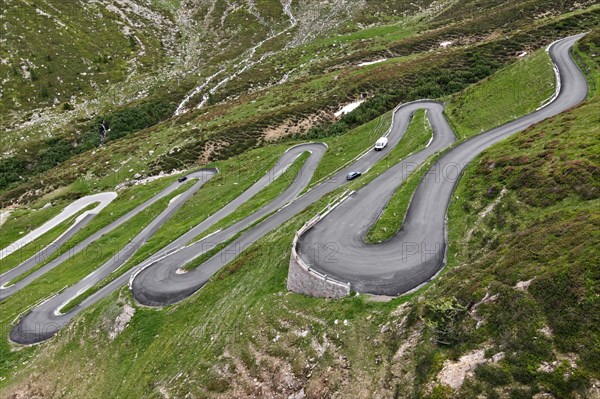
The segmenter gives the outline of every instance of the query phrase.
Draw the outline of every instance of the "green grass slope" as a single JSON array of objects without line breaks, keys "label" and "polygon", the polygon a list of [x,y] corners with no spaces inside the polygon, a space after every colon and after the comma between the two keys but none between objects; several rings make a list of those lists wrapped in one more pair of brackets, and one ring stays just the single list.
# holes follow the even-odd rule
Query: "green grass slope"
[{"label": "green grass slope", "polygon": [[[458,189],[460,201],[453,203],[450,214],[452,247],[461,255],[451,258],[449,271],[418,298],[405,298],[382,304],[355,297],[333,302],[285,293],[289,244],[296,229],[303,224],[300,217],[263,239],[194,296],[180,304],[160,311],[135,306],[125,288],[76,320],[75,324],[41,347],[33,363],[14,377],[23,383],[5,391],[7,395],[17,392],[50,396],[58,389],[71,397],[93,392],[95,397],[158,397],[166,392],[172,396],[223,397],[261,395],[288,395],[303,390],[308,397],[325,397],[336,393],[356,397],[393,397],[471,397],[481,394],[491,397],[527,397],[544,391],[559,397],[586,396],[597,373],[598,354],[594,352],[598,320],[598,250],[598,222],[594,212],[598,207],[596,147],[588,134],[600,103],[596,98],[590,103],[542,124],[492,149],[469,169]],[[456,393],[437,381],[442,366],[481,348],[485,357],[504,352],[504,360],[479,366]],[[533,197],[527,188],[517,183],[519,174],[502,172],[532,167],[523,158],[533,163],[545,158],[549,144],[556,158],[539,172],[554,182],[548,190],[563,189],[564,197],[549,204],[542,193]],[[460,216],[468,205],[480,210],[495,202],[494,210],[478,222]],[[123,331],[116,320],[132,305],[136,312]],[[488,193],[492,183],[511,190],[500,199]],[[573,170],[578,170],[576,186],[571,179]],[[474,227],[471,240],[461,240]],[[489,300],[481,302],[487,292]]]},{"label": "green grass slope", "polygon": [[[448,98],[445,104],[445,113],[457,136],[458,142],[524,115],[536,109],[554,93],[555,79],[550,57],[547,52],[541,49],[494,74],[490,77]],[[421,169],[407,179],[392,197],[380,217],[365,236],[368,242],[382,242],[394,236],[401,227],[404,216],[414,191],[427,170],[426,164]],[[411,128],[419,128],[415,125]],[[425,126],[422,130],[428,130]]]},{"label": "green grass slope", "polygon": [[527,55],[512,65],[489,78],[470,87],[449,99],[446,105],[445,111],[459,139],[463,139],[490,129],[515,119],[519,115],[523,115],[533,111],[551,97],[555,89],[555,78],[550,58],[544,49],[539,49],[535,53]]},{"label": "green grass slope", "polygon": [[[600,206],[600,164],[598,143],[600,99],[595,96],[590,102],[538,125],[487,151],[469,167],[457,190],[449,215],[450,236],[449,269],[427,294],[433,304],[443,301],[455,301],[466,309],[448,318],[452,329],[446,334],[451,344],[434,345],[430,339],[442,334],[434,329],[420,339],[422,344],[433,349],[419,361],[430,364],[422,371],[428,378],[440,371],[441,358],[456,358],[477,348],[484,348],[488,356],[502,352],[505,358],[495,364],[480,365],[475,371],[475,378],[461,388],[461,397],[470,397],[482,393],[493,397],[508,389],[512,397],[528,397],[540,392],[548,392],[555,397],[588,397],[592,381],[597,380],[600,367],[599,335],[600,245],[598,210]],[[427,318],[427,303],[419,307]]]},{"label": "green grass slope", "polygon": [[[60,104],[50,105],[39,115],[20,115],[26,120],[10,126],[0,140],[0,166],[6,172],[0,176],[0,201],[27,203],[57,188],[76,183],[83,175],[90,181],[102,184],[107,176],[117,171],[124,179],[140,171],[149,174],[195,166],[211,160],[224,159],[262,145],[271,132],[276,137],[305,134],[311,137],[334,136],[355,128],[391,109],[398,103],[424,97],[437,98],[453,94],[517,60],[517,54],[537,48],[567,34],[587,30],[598,23],[599,7],[585,2],[570,3],[535,0],[518,9],[518,18],[507,18],[504,0],[485,12],[467,13],[458,3],[402,2],[392,9],[387,2],[366,3],[349,9],[339,0],[321,8],[311,3],[293,3],[292,10],[298,17],[298,26],[259,47],[252,61],[265,57],[262,61],[236,75],[234,66],[243,62],[245,51],[266,37],[272,29],[277,32],[290,24],[278,1],[256,3],[257,15],[244,4],[228,7],[221,2],[165,5],[161,2],[144,5],[156,15],[166,15],[162,24],[148,23],[148,35],[168,28],[170,17],[178,25],[180,38],[167,42],[160,62],[123,82],[98,86],[96,91],[80,97],[73,111],[66,110]],[[207,89],[190,100],[191,111],[179,118],[170,118],[182,98],[221,67],[225,71],[211,85],[230,74],[232,78],[216,90],[202,110],[193,109]],[[361,96],[371,97],[360,109],[337,122],[332,115],[337,107]],[[102,118],[112,122],[107,147],[98,148],[98,123]],[[360,68],[359,62],[388,57],[388,61]],[[452,47],[445,49],[439,47],[443,41],[452,41]],[[234,21],[243,22],[236,31]]]},{"label": "green grass slope", "polygon": [[[453,397],[527,398],[546,393],[558,397],[594,397],[593,382],[599,379],[598,326],[599,237],[598,228],[600,153],[598,146],[600,99],[596,95],[583,105],[537,125],[489,149],[468,167],[449,210],[450,244],[448,267],[439,279],[415,294],[381,304],[359,295],[336,301],[310,298],[285,292],[290,243],[296,230],[327,203],[327,197],[264,238],[219,273],[207,286],[182,303],[160,310],[137,306],[125,287],[79,317],[52,340],[33,348],[11,348],[2,371],[11,377],[0,382],[3,397],[64,396],[123,397],[210,397],[287,396],[303,392],[306,397]],[[447,373],[471,358],[478,359],[463,383],[451,388],[457,382]],[[597,34],[581,42],[592,52],[598,47]]]},{"label": "green grass slope", "polygon": [[0,51],[0,76],[4,79],[0,107],[0,122],[5,128],[14,119],[9,117],[23,110],[23,117],[32,116],[33,110],[53,105],[66,111],[71,110],[77,97],[84,97],[109,83],[122,81],[137,68],[149,69],[156,63],[160,63],[165,55],[161,47],[161,36],[167,34],[164,30],[170,20],[158,10],[141,7],[155,18],[149,25],[149,15],[137,14],[127,7],[104,4],[37,0],[25,2],[8,0],[3,2],[2,29],[3,45]]}]

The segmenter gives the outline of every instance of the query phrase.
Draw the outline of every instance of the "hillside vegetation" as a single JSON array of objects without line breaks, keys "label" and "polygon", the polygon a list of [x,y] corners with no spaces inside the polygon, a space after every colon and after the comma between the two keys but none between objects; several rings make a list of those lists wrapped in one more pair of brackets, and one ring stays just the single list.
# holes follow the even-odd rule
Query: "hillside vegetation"
[{"label": "hillside vegetation", "polygon": [[[2,394],[22,397],[62,395],[81,396],[92,391],[97,397],[170,397],[190,395],[200,397],[287,396],[301,392],[307,397],[351,396],[356,397],[496,397],[527,398],[542,394],[563,398],[594,397],[598,376],[598,319],[599,243],[597,215],[600,165],[598,145],[600,102],[596,95],[581,106],[539,124],[487,150],[470,165],[460,183],[449,212],[450,244],[448,267],[439,279],[415,294],[380,304],[360,295],[337,301],[326,301],[285,292],[290,243],[296,230],[328,201],[327,197],[261,240],[222,271],[207,286],[187,300],[161,311],[136,305],[125,287],[78,317],[71,326],[43,345],[6,353],[4,371],[12,370],[11,384]],[[593,52],[600,47],[597,31],[582,41],[581,47]],[[423,124],[422,116],[417,116],[411,129]],[[468,363],[474,371],[464,373],[459,370]],[[493,79],[479,88],[486,92]]]},{"label": "hillside vegetation", "polygon": [[458,95],[451,98],[446,105],[445,111],[459,139],[463,139],[488,130],[513,120],[518,116],[531,112],[543,105],[554,93],[556,83],[550,58],[545,50],[541,49],[532,54],[520,54],[521,59],[515,63],[513,67],[502,70],[488,79],[471,86]]},{"label": "hillside vegetation", "polygon": [[[508,18],[501,5],[469,14],[449,12],[461,7],[451,2],[438,4],[402,2],[393,8],[386,2],[369,2],[351,7],[338,0],[325,7],[302,2],[292,4],[289,17],[283,4],[273,1],[225,7],[219,2],[198,4],[149,2],[137,9],[126,2],[102,3],[112,19],[128,21],[121,26],[144,26],[150,37],[165,28],[179,37],[168,44],[166,36],[162,57],[148,72],[128,73],[128,78],[84,93],[66,107],[61,98],[35,112],[5,104],[15,113],[4,125],[6,132],[0,140],[1,157],[0,198],[2,202],[28,203],[58,188],[81,183],[82,176],[96,184],[88,190],[111,189],[105,177],[119,173],[121,181],[138,173],[153,175],[230,157],[263,144],[266,137],[301,135],[309,138],[342,134],[393,108],[397,103],[426,97],[435,98],[454,93],[517,60],[520,52],[531,51],[569,33],[581,32],[597,24],[600,9],[595,5],[531,1],[517,9],[519,18]],[[370,99],[357,110],[336,122],[332,114],[338,106],[362,96]],[[110,127],[106,145],[99,147],[99,123],[104,119]],[[15,93],[27,92],[7,70],[7,87],[16,84]],[[389,61],[359,68],[359,62],[383,58]],[[79,19],[96,18],[91,4],[88,12],[71,16]],[[87,73],[80,79],[89,78],[88,73],[73,66],[74,73]],[[99,33],[92,38],[102,43],[106,36]],[[439,46],[445,40],[452,43],[448,49]],[[177,118],[172,115],[185,105]],[[20,8],[11,2],[10,10]],[[46,3],[40,10],[50,8]]]},{"label": "hillside vegetation", "polygon": [[[499,71],[490,77],[450,97],[445,104],[445,113],[457,136],[459,142],[469,137],[508,122],[519,116],[532,112],[551,97],[555,89],[555,79],[549,55],[542,49]],[[404,182],[390,200],[380,217],[371,228],[365,238],[371,242],[382,242],[394,236],[400,228],[414,191],[426,172],[428,164],[424,165]],[[431,129],[424,125],[421,130]]]},{"label": "hillside vegetation", "polygon": [[[416,112],[401,143],[365,175],[324,197],[244,251],[199,291],[179,304],[160,309],[139,306],[126,286],[84,311],[48,342],[25,348],[6,339],[17,318],[36,304],[79,281],[120,250],[162,210],[178,190],[103,237],[90,250],[73,257],[0,303],[0,396],[8,398],[84,397],[137,398],[194,397],[375,398],[591,398],[600,396],[599,212],[600,60],[600,7],[594,3],[542,0],[481,2],[377,1],[283,2],[106,0],[59,5],[52,1],[28,1],[25,5],[9,0],[3,18],[11,31],[0,53],[1,96],[0,193],[3,214],[0,241],[9,243],[48,220],[75,199],[91,193],[116,190],[119,196],[56,254],[64,252],[162,190],[185,172],[203,166],[219,168],[219,173],[188,200],[122,268],[72,302],[70,307],[214,213],[257,181],[291,145],[310,140],[325,142],[329,148],[315,171],[314,184],[372,146],[391,124],[391,111],[398,103],[428,97],[446,102],[446,113],[461,140],[534,110],[554,92],[554,73],[543,47],[558,38],[594,28],[573,50],[591,85],[586,103],[534,126],[486,150],[470,164],[460,182],[448,213],[449,238],[448,265],[434,282],[401,298],[377,298],[356,294],[336,302],[289,293],[285,288],[292,239],[298,229],[344,190],[358,189],[407,155],[424,147],[432,134],[423,112]],[[394,235],[421,175],[418,170],[399,189],[367,238],[378,242]],[[298,159],[287,173],[213,229],[223,228],[246,216],[285,189],[304,158]],[[2,261],[0,270],[5,270],[57,237],[66,223],[34,241],[26,251]],[[366,100],[354,111],[338,118],[332,115],[341,105],[360,99]],[[23,20],[48,21],[48,47],[40,46],[44,34]],[[103,119],[112,127],[102,146],[97,128]],[[64,57],[45,56],[48,48],[62,49]],[[38,42],[23,49],[21,38]],[[35,90],[47,86],[47,98]],[[361,62],[385,59],[363,67]]]},{"label": "hillside vegetation", "polygon": [[[102,301],[99,306],[79,317],[74,325],[43,346],[32,365],[18,375],[21,393],[44,395],[58,388],[72,396],[93,391],[99,396],[152,397],[164,394],[221,397],[260,395],[288,395],[303,389],[307,397],[323,397],[337,392],[355,397],[394,397],[472,397],[483,393],[489,397],[530,397],[537,392],[549,392],[555,397],[592,397],[591,384],[598,376],[598,358],[594,343],[598,338],[598,243],[598,173],[597,146],[588,134],[598,130],[591,124],[600,106],[596,97],[591,102],[532,129],[490,150],[469,168],[457,191],[461,199],[452,205],[450,216],[452,242],[458,255],[451,259],[449,271],[418,297],[398,299],[381,305],[359,297],[332,302],[285,293],[290,238],[302,223],[301,216],[265,238],[219,274],[217,278],[197,294],[182,303],[161,311],[135,306],[126,288]],[[454,395],[441,368],[475,352],[475,359],[502,359],[479,366]],[[553,192],[561,190],[564,196],[549,203],[541,192],[534,196],[519,180],[517,171],[536,170],[535,163],[546,158],[549,150],[553,155],[551,164],[538,171],[551,183],[543,185]],[[122,332],[115,319],[132,305],[136,313]],[[485,217],[476,216],[492,203],[495,209]],[[493,187],[507,187],[508,194],[491,193]],[[469,240],[458,239],[472,229]]]}]

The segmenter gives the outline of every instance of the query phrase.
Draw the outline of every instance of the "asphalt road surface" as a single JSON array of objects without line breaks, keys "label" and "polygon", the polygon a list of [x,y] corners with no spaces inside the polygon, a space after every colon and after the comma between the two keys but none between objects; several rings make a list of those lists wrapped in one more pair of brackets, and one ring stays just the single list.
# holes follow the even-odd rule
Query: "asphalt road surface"
[{"label": "asphalt road surface", "polygon": [[[308,166],[319,161],[326,150],[326,145],[308,143],[290,148],[280,159],[278,163],[253,185],[241,195],[204,221],[140,264],[120,276],[85,299],[72,310],[64,314],[60,312],[61,308],[76,297],[103,280],[116,270],[135,254],[142,244],[148,240],[202,185],[218,172],[213,169],[204,169],[187,175],[189,180],[198,178],[198,182],[185,192],[171,200],[167,208],[117,254],[82,280],[59,294],[48,299],[25,314],[11,331],[9,336],[13,342],[24,344],[33,344],[48,339],[80,312],[125,284],[137,271],[153,265],[166,256],[177,254],[193,238],[205,231],[220,220],[230,214],[241,205],[285,172],[297,157],[308,151],[311,155],[303,167],[305,173],[299,173],[293,185],[276,199],[279,203],[291,200],[310,182],[313,170],[308,170]],[[156,202],[157,197],[163,198],[177,188],[181,183],[176,182],[148,201]],[[130,219],[150,204],[143,203],[123,217]],[[85,241],[85,243],[97,238],[116,227],[111,223],[102,234],[96,233]],[[53,268],[62,262],[51,262]],[[123,224],[122,218],[113,223]],[[269,210],[269,204],[264,210]],[[196,251],[198,246],[192,246]]]},{"label": "asphalt road surface", "polygon": [[[67,251],[62,252],[46,263],[48,259],[79,231],[89,223],[97,213],[111,202],[116,197],[117,193],[103,193],[85,197],[68,206],[56,217],[37,230],[48,231],[90,204],[100,202],[97,207],[82,214],[69,229],[48,246],[42,249],[16,267],[0,275],[0,302],[26,286],[34,280],[63,263],[80,252],[85,251],[91,259],[97,258],[102,252],[102,248],[94,245],[97,240],[125,223],[158,201],[172,193],[180,187],[181,183],[175,182],[157,194],[113,222],[97,231]],[[188,175],[189,179],[199,179],[198,183],[191,188],[192,194],[217,173],[216,169],[208,169],[195,172]],[[130,243],[112,259],[114,268],[119,266],[131,255],[127,255],[137,246],[135,240]],[[11,284],[12,281],[22,275],[26,275],[19,280]],[[44,228],[48,224],[52,224],[51,228]],[[25,274],[34,268],[33,272]]]},{"label": "asphalt road surface", "polygon": [[[399,295],[419,286],[434,276],[444,266],[446,246],[446,213],[453,192],[464,169],[477,155],[494,144],[534,124],[564,111],[582,102],[587,97],[587,81],[569,55],[569,49],[581,35],[577,35],[557,42],[550,47],[549,52],[560,74],[560,92],[553,102],[530,114],[467,140],[448,151],[430,168],[414,194],[401,229],[396,236],[386,242],[374,245],[365,242],[364,237],[396,189],[407,176],[406,171],[432,153],[430,147],[406,159],[379,176],[336,208],[298,240],[298,255],[310,266],[320,272],[344,282],[350,282],[353,291],[383,295]],[[438,110],[429,114],[435,137],[443,145],[449,138],[448,125],[438,114]]]},{"label": "asphalt road surface", "polygon": [[96,215],[116,198],[117,194],[113,192],[108,192],[91,195],[81,198],[68,205],[62,212],[38,228],[34,230],[4,249],[0,250],[0,260],[12,254],[62,223],[90,205],[97,203],[98,205],[78,217],[69,230],[75,229],[87,215]]},{"label": "asphalt road surface", "polygon": [[[298,245],[299,255],[310,266],[341,281],[350,282],[353,290],[377,294],[398,295],[416,287],[432,278],[444,265],[446,247],[445,216],[452,193],[465,166],[476,156],[491,145],[544,119],[564,111],[582,102],[588,93],[586,80],[568,54],[568,50],[582,34],[558,41],[549,48],[550,54],[560,73],[560,93],[548,105],[526,116],[470,139],[447,151],[430,169],[416,190],[401,231],[391,241],[375,245],[365,244],[363,237],[387,203],[395,190],[409,174],[431,155],[449,147],[456,139],[442,112],[442,104],[430,101],[419,101],[402,105],[394,113],[392,126],[388,134],[389,144],[382,152],[371,151],[300,196],[310,181],[316,166],[327,148],[323,144],[309,143],[294,147],[284,154],[278,164],[253,186],[236,199],[141,264],[117,278],[81,302],[77,307],[65,314],[58,312],[62,306],[118,268],[112,263],[104,265],[78,283],[29,311],[10,332],[11,341],[23,344],[32,344],[48,339],[80,312],[128,282],[137,301],[148,306],[162,306],[178,302],[197,291],[218,271],[256,241],[288,220],[325,195],[346,183],[345,175],[352,170],[367,171],[401,140],[415,109],[426,109],[434,132],[432,142],[423,150],[410,156],[380,175],[355,193],[331,212],[300,239]],[[311,153],[293,183],[278,197],[255,213],[225,229],[187,246],[188,242],[204,232],[258,192],[284,171],[294,159],[307,150]],[[142,244],[194,192],[188,191],[177,199],[133,241]],[[184,273],[181,268],[218,244],[227,243],[221,250],[193,270]],[[333,256],[324,256],[334,243]]]}]

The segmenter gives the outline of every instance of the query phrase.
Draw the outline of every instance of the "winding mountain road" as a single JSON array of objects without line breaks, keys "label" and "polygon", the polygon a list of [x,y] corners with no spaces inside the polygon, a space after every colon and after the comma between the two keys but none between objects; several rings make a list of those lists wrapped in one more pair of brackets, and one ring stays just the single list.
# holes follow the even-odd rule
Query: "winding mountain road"
[{"label": "winding mountain road", "polygon": [[[70,312],[61,315],[60,309],[73,298],[106,277],[121,265],[105,264],[78,283],[30,310],[10,332],[10,339],[16,343],[33,344],[49,338],[79,313],[128,282],[137,301],[148,306],[162,306],[178,302],[200,289],[212,276],[249,246],[299,213],[328,193],[347,183],[345,177],[350,170],[367,171],[398,144],[407,129],[412,114],[418,109],[425,109],[433,129],[433,139],[425,149],[410,156],[386,171],[345,200],[298,240],[298,252],[302,260],[316,270],[350,284],[355,291],[378,294],[399,295],[431,279],[443,267],[446,250],[445,216],[452,193],[465,166],[481,152],[495,143],[544,119],[564,111],[582,102],[587,94],[587,82],[569,55],[569,49],[582,34],[560,40],[549,47],[550,54],[560,75],[558,95],[546,106],[528,115],[472,138],[446,151],[430,169],[415,192],[401,231],[390,241],[375,245],[366,244],[362,238],[385,206],[396,189],[410,173],[430,156],[450,146],[456,139],[443,114],[443,104],[431,101],[418,101],[402,105],[394,112],[392,125],[388,133],[389,145],[383,152],[370,151],[300,196],[311,180],[316,166],[327,149],[325,145],[316,143],[301,144],[288,150],[274,168],[242,195],[136,267],[118,277],[86,298]],[[185,245],[232,212],[285,171],[291,162],[305,152],[311,153],[294,181],[281,195],[250,216],[199,241]],[[140,246],[193,192],[188,191],[170,203],[164,212],[136,237]],[[225,247],[194,269],[184,273],[182,267],[213,248],[219,242]],[[314,255],[322,248],[328,250],[332,241],[336,246],[334,261]]]},{"label": "winding mountain road", "polygon": [[[180,182],[175,182],[113,222],[95,232],[85,239],[68,250],[64,251],[53,258],[50,257],[84,227],[104,208],[117,197],[117,193],[112,192],[93,195],[81,198],[65,208],[58,216],[34,231],[38,233],[34,239],[38,237],[91,204],[99,202],[97,207],[80,215],[70,227],[54,241],[14,268],[0,275],[0,302],[26,286],[34,280],[58,266],[77,254],[84,251],[94,260],[102,251],[101,247],[93,246],[99,238],[111,232],[160,200],[171,194],[181,186]],[[111,267],[116,268],[126,261],[145,239],[139,235],[123,249],[111,259]],[[185,194],[188,194],[174,205],[182,205],[182,200],[194,193],[218,172],[214,169],[206,169],[189,174],[187,178],[200,180]],[[166,217],[162,215],[153,224],[153,229],[142,233],[148,238],[160,225],[160,220],[165,221]],[[47,223],[53,227],[47,228]],[[21,279],[11,284],[17,278]]]},{"label": "winding mountain road", "polygon": [[[75,316],[125,284],[140,271],[156,264],[164,258],[170,259],[184,250],[192,248],[196,252],[194,258],[210,248],[204,248],[203,252],[197,243],[187,247],[187,243],[233,212],[241,205],[283,174],[291,165],[295,159],[305,152],[310,152],[309,158],[303,167],[304,173],[299,173],[294,183],[274,201],[280,201],[274,204],[276,208],[293,199],[310,181],[313,171],[308,170],[309,161],[318,162],[327,149],[326,145],[309,143],[291,147],[266,174],[238,197],[140,264],[124,273],[96,291],[67,313],[61,313],[61,309],[73,299],[107,278],[135,254],[140,247],[207,181],[218,172],[213,169],[204,169],[187,175],[188,179],[198,179],[198,182],[182,194],[172,199],[166,209],[145,228],[129,243],[107,262],[79,282],[31,309],[23,316],[9,334],[11,341],[22,344],[34,344],[48,339],[63,327]],[[82,244],[90,242],[116,227],[112,224],[123,224],[123,218],[129,219],[150,205],[144,203],[102,230],[102,234],[97,233],[85,240]],[[158,197],[163,198],[181,185],[177,181],[149,201],[156,202]],[[261,212],[269,212],[273,203],[264,207],[250,217],[259,217]],[[62,263],[61,261],[48,264],[53,268]],[[47,272],[46,265],[35,272]],[[234,225],[239,226],[241,221]]]},{"label": "winding mountain road", "polygon": [[[64,208],[62,212],[41,226],[32,231],[25,236],[0,251],[0,260],[3,259],[27,245],[75,215],[89,206],[98,203],[94,208],[85,212],[78,216],[74,222],[61,236],[72,234],[72,230],[79,230],[86,224],[85,220],[90,218],[96,215],[116,198],[117,194],[113,192],[106,192],[83,197],[75,201]],[[57,241],[61,238],[60,236]]]},{"label": "winding mountain road", "polygon": [[453,192],[465,167],[480,153],[494,144],[545,119],[558,114],[582,102],[587,97],[587,81],[569,54],[569,49],[582,34],[555,42],[548,50],[559,72],[559,92],[552,102],[534,112],[465,141],[445,153],[431,167],[415,191],[401,229],[397,235],[386,242],[374,245],[364,242],[364,236],[374,223],[396,189],[408,175],[406,171],[412,168],[434,152],[431,147],[440,148],[451,140],[452,132],[441,114],[441,110],[428,108],[430,120],[434,131],[434,143],[428,148],[406,159],[379,176],[337,207],[298,240],[298,253],[305,263],[320,272],[343,282],[349,282],[354,291],[383,295],[399,295],[421,285],[435,275],[444,265],[446,246],[446,213]]}]

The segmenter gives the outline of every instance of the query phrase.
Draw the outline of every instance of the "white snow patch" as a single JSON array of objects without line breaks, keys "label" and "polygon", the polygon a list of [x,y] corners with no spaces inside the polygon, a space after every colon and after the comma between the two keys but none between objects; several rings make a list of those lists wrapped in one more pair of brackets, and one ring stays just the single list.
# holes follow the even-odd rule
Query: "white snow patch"
[{"label": "white snow patch", "polygon": [[371,65],[386,61],[388,59],[386,58],[382,58],[384,59],[374,60],[376,61],[363,62],[358,64],[359,67]]},{"label": "white snow patch", "polygon": [[360,106],[365,100],[363,99],[346,105],[341,108],[341,109],[334,113],[335,116],[338,117],[344,114],[351,112]]}]

